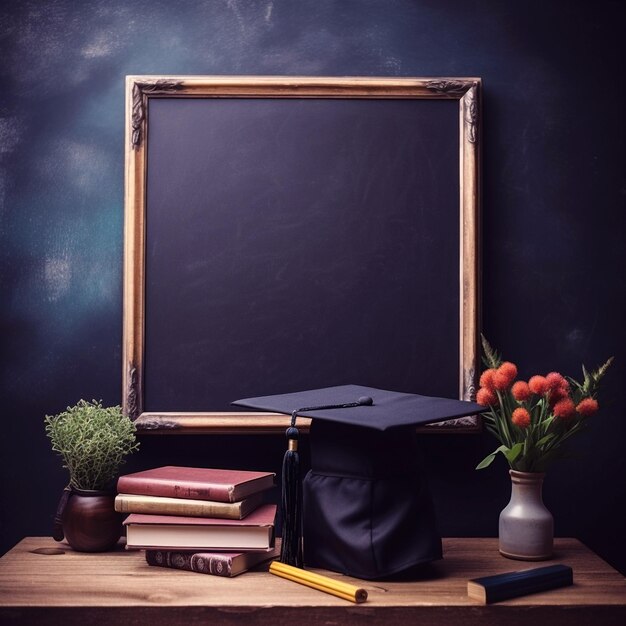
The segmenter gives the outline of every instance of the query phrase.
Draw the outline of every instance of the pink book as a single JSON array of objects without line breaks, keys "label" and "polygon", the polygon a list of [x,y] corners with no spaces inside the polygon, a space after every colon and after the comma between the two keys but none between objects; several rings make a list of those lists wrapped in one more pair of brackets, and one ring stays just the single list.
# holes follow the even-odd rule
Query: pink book
[{"label": "pink book", "polygon": [[246,550],[268,550],[274,546],[274,527],[277,505],[263,505],[243,519],[230,519],[134,514],[129,515],[124,522],[127,533],[127,548],[168,549],[235,551]]},{"label": "pink book", "polygon": [[270,472],[263,472],[170,466],[165,466],[125,475],[120,477],[117,485],[118,493],[169,497],[224,502],[235,502],[273,486],[275,474]]}]

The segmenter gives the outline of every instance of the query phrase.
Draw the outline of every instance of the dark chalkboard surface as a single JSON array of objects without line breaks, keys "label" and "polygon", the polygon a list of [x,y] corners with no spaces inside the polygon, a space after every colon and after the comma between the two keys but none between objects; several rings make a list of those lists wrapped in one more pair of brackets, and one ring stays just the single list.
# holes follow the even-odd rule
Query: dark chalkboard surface
[{"label": "dark chalkboard surface", "polygon": [[459,397],[461,236],[459,215],[460,175],[459,102],[455,99],[344,97],[182,97],[176,92],[146,99],[144,235],[143,352],[140,371],[141,413],[151,415],[234,411],[229,402],[239,398],[351,383],[432,395]]}]

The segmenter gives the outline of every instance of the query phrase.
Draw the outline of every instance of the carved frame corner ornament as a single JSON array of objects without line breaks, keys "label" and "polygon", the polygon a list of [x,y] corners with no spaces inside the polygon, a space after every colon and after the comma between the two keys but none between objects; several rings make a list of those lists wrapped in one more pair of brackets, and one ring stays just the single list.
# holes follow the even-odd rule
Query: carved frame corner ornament
[{"label": "carved frame corner ornament", "polygon": [[131,139],[131,144],[134,149],[140,147],[145,135],[145,124],[147,109],[147,97],[151,95],[169,95],[183,89],[183,85],[182,81],[163,80],[155,80],[137,81],[133,82],[132,93]]},{"label": "carved frame corner ornament", "polygon": [[472,367],[467,370],[466,374],[465,387],[465,391],[466,397],[463,399],[470,401],[475,402],[476,398],[476,372],[474,367]]},{"label": "carved frame corner ornament", "polygon": [[139,386],[139,381],[137,369],[132,363],[128,369],[125,412],[128,417],[134,421],[139,416],[140,412],[139,403],[140,399]]},{"label": "carved frame corner ornament", "polygon": [[427,82],[426,88],[435,93],[463,100],[464,108],[464,122],[467,141],[474,144],[478,142],[479,108],[479,81],[475,80],[432,80]]},{"label": "carved frame corner ornament", "polygon": [[462,97],[467,91],[470,85],[467,81],[453,80],[438,79],[428,81],[426,86],[428,90],[440,94],[458,98]]},{"label": "carved frame corner ornament", "polygon": [[464,119],[466,128],[466,134],[467,140],[471,143],[477,143],[478,139],[479,111],[479,105],[478,101],[479,97],[478,83],[474,82],[467,91],[464,97],[465,105],[465,115]]}]

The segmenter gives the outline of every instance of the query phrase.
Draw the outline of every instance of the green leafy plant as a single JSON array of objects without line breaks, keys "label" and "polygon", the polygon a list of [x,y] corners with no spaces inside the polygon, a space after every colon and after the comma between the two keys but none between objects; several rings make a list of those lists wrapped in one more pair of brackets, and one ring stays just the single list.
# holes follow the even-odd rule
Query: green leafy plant
[{"label": "green leafy plant", "polygon": [[103,407],[101,401],[88,401],[80,400],[77,404],[54,416],[45,416],[45,430],[52,443],[52,449],[61,456],[70,475],[70,486],[82,490],[100,490],[110,487],[127,455],[138,449],[139,445],[136,441],[136,428],[133,422],[123,414],[120,407]]},{"label": "green leafy plant", "polygon": [[482,469],[490,465],[499,453],[503,454],[512,469],[525,472],[543,472],[553,460],[564,456],[563,444],[586,426],[589,418],[596,413],[599,407],[596,398],[599,384],[612,362],[613,356],[591,373],[583,366],[583,382],[551,372],[545,376],[533,375],[528,381],[516,380],[518,367],[513,363],[504,361],[483,336],[483,361],[487,367],[481,375],[477,403],[490,407],[483,415],[487,429],[502,444],[475,468]]}]

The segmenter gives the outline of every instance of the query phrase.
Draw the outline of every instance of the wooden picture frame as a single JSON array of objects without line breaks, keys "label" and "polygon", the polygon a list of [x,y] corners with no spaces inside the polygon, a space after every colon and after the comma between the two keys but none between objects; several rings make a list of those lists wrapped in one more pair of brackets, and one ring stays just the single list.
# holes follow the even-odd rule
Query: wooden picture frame
[{"label": "wooden picture frame", "polygon": [[[458,140],[458,169],[441,173],[440,185],[458,184],[458,216],[454,217],[458,226],[458,292],[455,296],[458,300],[458,398],[474,400],[479,362],[479,311],[480,289],[479,279],[480,133],[480,96],[481,82],[479,78],[363,78],[307,77],[153,76],[128,76],[126,85],[125,185],[125,239],[123,337],[123,411],[134,420],[140,432],[162,434],[231,433],[264,434],[283,432],[289,419],[282,415],[230,411],[209,406],[192,411],[146,406],[145,366],[146,340],[146,252],[151,246],[147,215],[147,188],[151,176],[148,146],[150,139],[150,105],[164,99],[170,103],[198,101],[234,103],[240,101],[276,103],[319,102],[453,102],[456,108],[454,132]],[[426,430],[440,432],[475,432],[480,428],[477,418],[462,418]],[[337,381],[336,385],[351,382],[368,384],[362,381]],[[438,150],[435,142],[428,150]],[[267,395],[279,390],[266,390]]]}]

